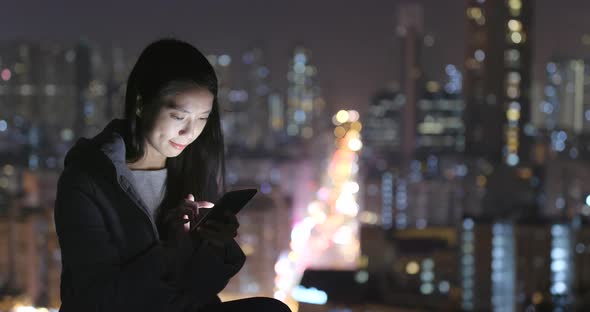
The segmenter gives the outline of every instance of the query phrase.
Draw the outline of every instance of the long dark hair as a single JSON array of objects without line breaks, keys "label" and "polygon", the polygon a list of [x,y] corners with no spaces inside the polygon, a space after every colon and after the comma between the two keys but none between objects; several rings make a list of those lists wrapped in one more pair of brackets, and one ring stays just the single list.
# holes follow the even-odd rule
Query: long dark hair
[{"label": "long dark hair", "polygon": [[[164,198],[157,211],[156,222],[163,240],[167,231],[162,231],[162,221],[164,212],[177,207],[188,193],[193,194],[197,200],[215,201],[225,190],[225,168],[224,143],[220,119],[218,100],[218,81],[214,69],[203,54],[193,46],[180,40],[167,38],[156,41],[150,44],[143,50],[131,72],[128,80],[125,99],[125,118],[128,122],[128,136],[125,140],[127,162],[133,162],[141,158],[145,152],[145,135],[154,125],[155,117],[164,103],[163,99],[168,95],[175,94],[195,88],[202,88],[210,91],[214,98],[211,112],[202,132],[196,140],[186,147],[180,155],[166,160],[167,176]],[[136,113],[139,107],[141,111],[140,117]]]}]

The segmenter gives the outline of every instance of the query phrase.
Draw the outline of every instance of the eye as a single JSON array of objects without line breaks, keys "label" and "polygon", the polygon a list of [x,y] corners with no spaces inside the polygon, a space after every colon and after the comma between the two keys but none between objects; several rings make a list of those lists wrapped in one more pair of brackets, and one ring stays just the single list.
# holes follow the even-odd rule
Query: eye
[{"label": "eye", "polygon": [[176,120],[183,120],[184,118],[185,117],[174,116],[176,115],[171,115],[172,118]]},{"label": "eye", "polygon": [[207,120],[208,118],[209,117],[206,117],[202,118],[198,118],[201,120]]}]

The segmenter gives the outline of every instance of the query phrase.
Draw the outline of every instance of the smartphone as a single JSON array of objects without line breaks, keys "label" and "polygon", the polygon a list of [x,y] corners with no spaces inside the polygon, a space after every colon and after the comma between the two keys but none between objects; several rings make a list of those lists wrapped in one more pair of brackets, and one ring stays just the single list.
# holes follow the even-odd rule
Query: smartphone
[{"label": "smartphone", "polygon": [[204,215],[198,220],[194,226],[190,226],[194,229],[198,227],[208,220],[212,218],[221,218],[225,211],[229,211],[234,214],[237,214],[254,196],[257,192],[257,189],[242,189],[225,193],[214,205],[214,207],[206,210]]}]

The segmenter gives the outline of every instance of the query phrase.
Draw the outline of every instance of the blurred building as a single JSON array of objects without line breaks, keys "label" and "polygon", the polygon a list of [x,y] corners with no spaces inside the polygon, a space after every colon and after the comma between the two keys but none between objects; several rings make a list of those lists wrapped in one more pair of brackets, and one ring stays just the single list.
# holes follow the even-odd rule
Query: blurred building
[{"label": "blurred building", "polygon": [[[276,137],[270,130],[272,129],[271,112],[275,115],[275,127],[283,131],[284,111],[282,107],[282,99],[276,94],[271,95],[272,91],[269,84],[270,72],[265,62],[263,48],[255,47],[246,50],[241,57],[241,62],[235,61],[227,54],[208,56],[218,75],[220,89],[219,96],[223,126],[227,145],[233,151],[257,151],[268,150],[274,146]],[[232,135],[238,132],[242,135]]]},{"label": "blurred building", "polygon": [[298,311],[305,312],[322,312],[341,311],[360,312],[365,311],[388,312],[397,312],[416,311],[415,309],[398,307],[387,304],[378,292],[376,288],[379,281],[363,270],[324,270],[308,269],[304,273],[298,286],[293,293],[298,302]]},{"label": "blurred building", "polygon": [[[248,99],[244,113],[246,121],[241,129],[240,136],[247,148],[252,149],[260,149],[269,150],[273,147],[275,139],[270,131],[271,127],[271,119],[270,115],[269,98],[271,91],[270,84],[270,72],[265,62],[263,48],[251,48],[244,53],[242,58],[243,62],[246,67],[245,73],[247,74],[245,81],[248,94]],[[279,106],[278,110],[283,111]]]},{"label": "blurred building", "polygon": [[416,119],[416,108],[418,100],[419,89],[422,74],[420,60],[420,50],[423,40],[423,10],[421,6],[417,4],[409,4],[398,7],[398,17],[399,23],[397,29],[397,34],[400,40],[400,85],[402,93],[405,95],[405,104],[402,109],[402,114],[404,122],[402,126],[401,136],[402,138],[401,142],[402,166],[406,167],[413,155],[415,144],[416,129],[414,123]]},{"label": "blurred building", "polygon": [[48,283],[50,255],[48,248],[48,235],[49,227],[53,227],[51,216],[52,212],[48,207],[28,206],[24,197],[13,201],[8,208],[8,213],[0,216],[0,232],[4,234],[0,239],[0,248],[5,251],[0,254],[0,269],[2,273],[0,283],[1,297],[21,297],[25,304],[46,305],[50,302],[49,297],[52,291],[50,287],[57,286],[59,291],[59,283],[53,286]]},{"label": "blurred building", "polygon": [[408,227],[424,228],[429,225],[454,224],[461,214],[462,205],[456,196],[461,196],[460,181],[467,173],[460,156],[465,147],[465,128],[463,120],[464,103],[460,95],[462,88],[462,75],[453,64],[445,67],[446,82],[427,81],[422,66],[425,56],[424,47],[432,46],[433,36],[423,36],[423,13],[420,4],[400,5],[397,32],[400,44],[400,88],[393,85],[380,91],[371,99],[363,129],[364,146],[361,165],[366,188],[363,192],[365,212],[379,216],[379,223],[385,228],[404,229]]},{"label": "blurred building", "polygon": [[436,82],[432,81],[428,82],[422,96],[418,102],[416,114],[416,157],[419,159],[424,159],[429,156],[434,155],[457,154],[463,152],[465,147],[465,128],[463,120],[464,103],[461,97],[460,88],[462,81],[460,72],[452,65],[447,65],[446,70],[450,81],[443,86]]},{"label": "blurred building", "polygon": [[[257,155],[263,157],[271,150],[281,150],[286,144],[290,143],[286,130],[286,107],[284,94],[271,87],[271,74],[266,62],[264,48],[255,46],[245,50],[241,57],[241,62],[234,60],[227,54],[211,54],[207,57],[215,69],[219,80],[219,102],[221,109],[222,125],[225,136],[225,140],[229,153],[245,153],[253,156]],[[234,135],[238,132],[242,135]]]},{"label": "blurred building", "polygon": [[59,307],[61,304],[60,288],[61,280],[62,265],[61,250],[59,244],[57,235],[54,224],[53,213],[48,215],[48,226],[46,235],[47,259],[47,271],[46,275],[47,291],[47,306],[55,308]]},{"label": "blurred building", "polygon": [[457,310],[459,306],[460,290],[457,277],[459,268],[456,264],[458,255],[457,230],[453,227],[432,227],[420,230],[415,229],[401,230],[392,233],[378,226],[365,224],[360,229],[361,255],[357,274],[366,275],[373,300],[380,300],[382,304],[392,307],[410,309],[448,311]]},{"label": "blurred building", "polygon": [[54,142],[61,140],[62,130],[68,136],[73,136],[72,128],[75,118],[75,112],[71,109],[75,107],[74,64],[69,61],[66,47],[54,44],[15,42],[4,42],[0,48],[2,52],[2,81],[0,81],[0,102],[3,108],[3,118],[0,122],[0,134],[2,143],[0,154],[5,162],[14,166],[35,168],[42,167],[56,167],[58,162]]},{"label": "blurred building", "polygon": [[579,216],[586,218],[590,217],[590,210],[588,198],[590,195],[590,188],[587,181],[590,181],[590,164],[584,160],[562,159],[553,159],[546,162],[546,177],[544,198],[544,207],[542,211],[545,216],[566,218],[570,219]]},{"label": "blurred building", "polygon": [[0,122],[0,136],[4,144],[0,144],[0,157],[7,163],[19,167],[56,169],[61,168],[65,154],[70,145],[77,136],[91,136],[101,129],[109,119],[122,113],[123,107],[124,84],[127,78],[124,74],[128,68],[121,50],[116,48],[103,49],[82,41],[74,47],[53,43],[5,42],[0,47],[3,56],[1,61],[0,102],[2,104],[4,117]]},{"label": "blurred building", "polygon": [[364,146],[361,155],[360,170],[364,187],[361,192],[364,211],[377,216],[380,224],[385,228],[391,228],[393,223],[393,209],[394,175],[396,179],[399,172],[391,167],[401,162],[402,133],[403,121],[403,110],[406,103],[406,97],[393,88],[387,88],[378,92],[371,100],[364,120],[363,133]]},{"label": "blurred building", "polygon": [[571,219],[578,217],[587,218],[590,214],[590,208],[586,208],[586,199],[590,192],[585,183],[590,177],[590,167],[588,163],[590,156],[590,135],[586,132],[576,133],[570,129],[552,128],[538,129],[533,151],[534,159],[542,169],[542,174],[535,175],[531,180],[537,190],[535,194],[535,200],[540,208],[538,211],[541,215],[552,218],[557,217]]},{"label": "blurred building", "polygon": [[[409,307],[416,305],[426,308],[441,310],[450,310],[459,303],[458,288],[458,267],[456,266],[458,254],[457,233],[455,227],[430,227],[426,229],[416,229],[400,230],[394,233],[391,239],[397,255],[392,264],[396,281],[390,295],[397,297],[392,303]],[[420,305],[415,302],[422,302]]]},{"label": "blurred building", "polygon": [[304,139],[310,139],[316,134],[327,130],[330,126],[330,121],[325,102],[321,96],[320,89],[317,78],[317,67],[313,65],[311,51],[301,46],[298,46],[294,49],[287,77],[289,83],[287,93],[286,118],[285,117],[287,135]]},{"label": "blurred building", "polygon": [[[547,63],[546,67],[547,79],[547,83],[543,91],[545,99],[540,105],[539,109],[544,113],[544,124],[547,129],[551,131],[563,130],[571,136],[576,136],[581,134],[590,132],[590,88],[588,81],[590,78],[590,65],[587,60],[571,58],[559,58]],[[561,149],[559,141],[555,139],[558,149]]]},{"label": "blurred building", "polygon": [[[494,225],[488,221],[483,221],[466,218],[463,222],[461,238],[461,282],[463,290],[462,297],[462,310],[471,311],[492,310],[492,302],[493,290],[497,302],[504,306],[493,306],[508,311],[514,310],[514,285],[515,281],[514,272],[514,237],[510,227],[506,228],[499,224],[495,234],[492,229]],[[501,278],[496,278],[496,288],[492,283],[492,250],[495,246],[497,255],[501,254],[504,256],[496,262],[494,268],[494,273]],[[503,286],[507,292],[501,292]],[[500,300],[505,300],[501,304]],[[495,237],[495,245],[493,245]]]},{"label": "blurred building", "polygon": [[560,58],[548,63],[546,67],[547,75],[547,83],[543,91],[545,100],[541,102],[539,108],[543,113],[544,117],[542,130],[538,133],[548,159],[577,160],[583,161],[590,158],[590,107],[588,103],[590,96],[590,89],[587,82],[590,77],[590,65],[584,59],[574,59]]},{"label": "blurred building", "polygon": [[400,161],[401,157],[403,118],[403,110],[406,103],[406,97],[397,90],[393,88],[386,88],[377,92],[370,101],[364,121],[363,134],[363,139],[365,146],[362,157],[373,163],[373,167],[382,170]]},{"label": "blurred building", "polygon": [[516,166],[522,162],[527,163],[529,158],[529,137],[533,129],[529,124],[530,114],[531,58],[532,40],[532,23],[533,1],[527,0],[513,0],[501,2],[492,1],[467,0],[467,47],[465,71],[466,131],[466,146],[468,154],[474,157],[482,158],[493,164],[503,163],[509,166]]},{"label": "blurred building", "polygon": [[[574,308],[577,289],[574,285],[577,281],[585,285],[585,277],[576,278],[578,267],[574,267],[576,260],[573,247],[577,236],[579,240],[587,230],[577,231],[575,226],[555,219],[525,219],[514,221],[493,221],[489,219],[464,218],[461,237],[461,253],[463,294],[462,303],[463,309],[469,311],[494,310],[521,311],[528,309],[542,309],[548,307],[567,309]],[[578,243],[578,251],[585,251],[584,243]]]},{"label": "blurred building", "polygon": [[579,310],[588,310],[590,307],[590,245],[590,225],[588,221],[583,221],[573,227],[572,236],[572,243],[571,247],[573,251],[573,255],[572,264],[575,268],[572,284],[572,291],[574,295],[575,305]]},{"label": "blurred building", "polygon": [[[244,90],[233,87],[234,69],[236,62],[229,54],[223,53],[218,54],[207,54],[207,59],[214,69],[218,80],[218,98],[222,128],[224,133],[236,133],[239,129],[240,122],[239,117],[244,114],[239,113],[245,104],[248,98],[248,93]],[[224,139],[226,146],[232,146],[239,143],[234,136],[226,135]]]},{"label": "blurred building", "polygon": [[[423,150],[422,159],[415,159],[409,165],[408,171],[405,176],[401,174],[399,169],[392,167],[386,168],[382,160],[371,158],[369,152],[363,155],[363,178],[365,187],[361,192],[365,214],[378,217],[377,222],[387,229],[397,229],[414,228],[423,229],[432,225],[454,225],[459,221],[465,205],[464,180],[468,174],[467,167],[456,153],[449,153],[445,154],[439,149]],[[448,147],[447,151],[451,151],[455,147]],[[370,144],[365,148],[371,148]]]}]

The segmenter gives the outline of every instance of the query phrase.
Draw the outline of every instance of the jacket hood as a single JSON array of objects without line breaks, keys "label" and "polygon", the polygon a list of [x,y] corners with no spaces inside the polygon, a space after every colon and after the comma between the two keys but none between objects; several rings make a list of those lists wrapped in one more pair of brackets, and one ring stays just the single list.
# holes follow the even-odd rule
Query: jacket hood
[{"label": "jacket hood", "polygon": [[[111,173],[115,173],[117,177],[124,176],[130,177],[130,173],[126,163],[126,150],[124,138],[124,133],[126,133],[126,120],[122,119],[112,119],[100,133],[91,138],[79,138],[66,154],[64,161],[64,167],[67,168],[73,166],[85,168],[93,172]],[[102,172],[102,170],[107,170],[107,172]]]},{"label": "jacket hood", "polygon": [[105,176],[110,179],[114,178],[123,191],[125,191],[140,209],[142,209],[150,220],[156,237],[159,237],[153,217],[139,195],[132,186],[133,177],[131,172],[126,163],[126,150],[124,137],[127,130],[127,121],[123,119],[112,119],[102,131],[92,138],[79,138],[73,146],[67,153],[64,162],[64,168],[73,167],[87,172],[94,176]]}]

